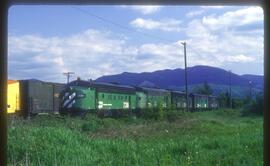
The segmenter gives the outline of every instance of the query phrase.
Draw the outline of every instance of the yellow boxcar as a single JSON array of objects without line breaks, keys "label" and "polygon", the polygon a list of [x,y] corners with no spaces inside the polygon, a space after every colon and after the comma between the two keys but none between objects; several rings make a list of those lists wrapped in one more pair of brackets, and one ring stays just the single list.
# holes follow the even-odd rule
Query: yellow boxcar
[{"label": "yellow boxcar", "polygon": [[19,81],[13,80],[8,80],[8,88],[7,92],[8,92],[7,97],[8,111],[6,112],[10,113],[14,113],[20,110],[20,85]]}]

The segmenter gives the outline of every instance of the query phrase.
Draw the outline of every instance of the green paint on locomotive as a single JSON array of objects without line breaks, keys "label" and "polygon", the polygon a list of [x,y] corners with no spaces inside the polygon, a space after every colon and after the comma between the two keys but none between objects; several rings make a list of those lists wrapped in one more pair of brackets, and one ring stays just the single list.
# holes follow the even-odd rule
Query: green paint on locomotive
[{"label": "green paint on locomotive", "polygon": [[112,109],[135,109],[136,105],[136,96],[133,94],[112,93],[110,93],[106,92],[98,92],[97,101],[97,109],[103,110]]},{"label": "green paint on locomotive", "polygon": [[184,97],[180,96],[176,96],[172,97],[172,101],[171,101],[173,105],[174,103],[174,107],[179,109],[184,108],[186,108],[186,99],[184,95]]},{"label": "green paint on locomotive", "polygon": [[137,90],[136,95],[136,108],[141,109],[142,109],[146,108],[147,98],[146,94],[142,92],[138,92]]},{"label": "green paint on locomotive", "polygon": [[[179,109],[186,108],[186,102],[184,93],[174,92],[175,93],[165,90],[145,88],[138,88],[137,90],[127,87],[120,86],[116,87],[110,85],[104,84],[88,84],[88,83],[81,86],[77,85],[68,86],[62,94],[62,100],[61,104],[62,110],[71,111],[85,111],[94,110],[131,110],[149,108],[159,108],[160,106],[164,108],[169,109],[173,107]],[[189,95],[189,107],[193,109],[203,109],[208,108],[209,103],[208,96],[195,94],[193,95]]]},{"label": "green paint on locomotive", "polygon": [[95,103],[95,89],[91,88],[82,87],[78,86],[70,86],[62,95],[62,108],[66,109],[70,109],[87,110],[91,110],[96,108]]},{"label": "green paint on locomotive", "polygon": [[150,108],[156,108],[160,105],[158,104],[161,104],[163,108],[169,108],[169,107],[171,104],[171,98],[169,94],[165,95],[148,95],[147,98],[147,107]]},{"label": "green paint on locomotive", "polygon": [[195,108],[207,108],[208,106],[208,98],[204,96],[200,97],[195,97],[195,102],[194,100],[195,104]]},{"label": "green paint on locomotive", "polygon": [[85,110],[89,110],[96,109],[95,98],[95,89],[91,88],[82,87],[78,87],[76,88],[80,89],[80,95],[78,92],[76,100],[73,106],[75,108],[79,108]]}]

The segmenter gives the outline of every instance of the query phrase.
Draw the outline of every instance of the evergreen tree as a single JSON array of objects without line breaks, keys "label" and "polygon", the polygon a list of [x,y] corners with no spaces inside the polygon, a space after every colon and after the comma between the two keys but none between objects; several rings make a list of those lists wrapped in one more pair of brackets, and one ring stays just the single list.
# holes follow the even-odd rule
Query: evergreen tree
[{"label": "evergreen tree", "polygon": [[212,91],[211,87],[207,82],[206,80],[202,86],[198,86],[193,89],[193,92],[200,94],[209,95],[213,94],[213,89]]},{"label": "evergreen tree", "polygon": [[210,95],[214,92],[213,91],[208,83],[205,81],[204,84],[203,88],[204,86],[204,94],[209,95]]}]

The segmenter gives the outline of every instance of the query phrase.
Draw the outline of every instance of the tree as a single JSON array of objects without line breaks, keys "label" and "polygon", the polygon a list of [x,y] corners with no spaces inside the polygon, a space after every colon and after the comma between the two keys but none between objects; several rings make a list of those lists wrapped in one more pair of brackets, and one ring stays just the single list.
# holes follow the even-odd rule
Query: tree
[{"label": "tree", "polygon": [[193,89],[193,92],[200,94],[209,95],[213,94],[213,91],[211,87],[207,82],[206,80],[202,86],[198,86]]},{"label": "tree", "polygon": [[221,93],[220,93],[218,97],[218,99],[220,107],[229,107],[229,106],[230,102],[229,104],[230,100],[229,93],[227,92],[223,93],[225,92]]},{"label": "tree", "polygon": [[252,114],[263,115],[263,105],[264,99],[262,94],[258,94],[255,99],[252,99],[244,105],[242,112],[242,115],[248,115]]}]

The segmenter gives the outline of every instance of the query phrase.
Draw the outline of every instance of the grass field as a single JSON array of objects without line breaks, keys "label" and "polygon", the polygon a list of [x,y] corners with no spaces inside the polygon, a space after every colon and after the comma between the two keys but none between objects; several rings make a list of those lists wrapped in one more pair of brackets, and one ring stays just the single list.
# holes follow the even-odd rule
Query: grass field
[{"label": "grass field", "polygon": [[72,166],[79,165],[141,165],[203,165],[207,166],[212,165],[247,165],[254,166],[263,164],[263,122],[262,117],[241,117],[237,110],[220,110],[213,111],[190,113],[179,113],[174,120],[147,120],[134,117],[115,119],[108,118],[102,119],[97,118],[92,115],[88,115],[85,119],[55,116],[51,115],[38,116],[31,120],[26,120],[16,117],[10,117],[8,121],[8,159],[9,165],[47,165],[45,166],[64,165]]}]

